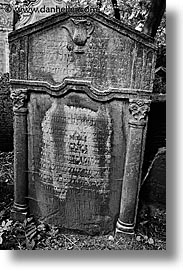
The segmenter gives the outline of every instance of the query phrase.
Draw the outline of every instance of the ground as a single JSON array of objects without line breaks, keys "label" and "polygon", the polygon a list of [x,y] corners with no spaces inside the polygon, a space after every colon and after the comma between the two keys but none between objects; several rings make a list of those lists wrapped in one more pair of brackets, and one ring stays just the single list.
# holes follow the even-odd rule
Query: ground
[{"label": "ground", "polygon": [[22,223],[16,221],[12,221],[10,215],[11,208],[13,204],[13,152],[6,153],[0,152],[0,250],[166,250],[166,213],[164,208],[158,205],[145,205],[140,200],[140,206],[138,212],[137,225],[134,235],[119,234],[115,236],[113,232],[107,235],[101,236],[89,236],[80,232],[72,231],[61,228],[57,228],[48,224],[42,223],[41,221],[35,222],[33,217],[29,217]]}]

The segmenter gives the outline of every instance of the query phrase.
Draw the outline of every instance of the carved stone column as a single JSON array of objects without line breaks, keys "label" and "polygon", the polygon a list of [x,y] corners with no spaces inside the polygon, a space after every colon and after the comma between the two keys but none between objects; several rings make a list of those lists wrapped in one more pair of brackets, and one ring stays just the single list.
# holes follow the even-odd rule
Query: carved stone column
[{"label": "carved stone column", "polygon": [[26,216],[27,212],[27,192],[28,188],[27,171],[28,170],[27,165],[28,162],[27,155],[27,101],[26,103],[27,97],[27,89],[14,89],[11,93],[11,97],[13,100],[14,122],[14,205],[12,211],[12,218],[18,220],[24,220]]},{"label": "carved stone column", "polygon": [[150,109],[150,100],[140,99],[130,99],[129,104],[129,111],[130,115],[129,124],[129,132],[126,157],[124,174],[122,188],[121,199],[120,212],[116,227],[116,232],[122,232],[126,233],[133,234],[136,220],[139,193],[140,185],[142,164],[144,149],[145,136],[144,132],[147,121],[147,114]]}]

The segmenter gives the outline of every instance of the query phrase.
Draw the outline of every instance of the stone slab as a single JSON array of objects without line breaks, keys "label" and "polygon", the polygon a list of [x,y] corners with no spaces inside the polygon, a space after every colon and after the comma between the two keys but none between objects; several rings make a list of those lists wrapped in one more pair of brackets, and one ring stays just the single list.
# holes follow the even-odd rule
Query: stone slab
[{"label": "stone slab", "polygon": [[[100,13],[90,14],[70,14],[65,13],[52,16],[18,30],[9,35],[12,96],[14,104],[15,126],[15,177],[16,193],[14,205],[20,210],[26,208],[25,198],[27,198],[30,210],[36,217],[53,224],[67,228],[81,230],[91,234],[106,233],[115,229],[116,221],[118,220],[118,230],[126,230],[130,224],[130,231],[134,230],[145,138],[147,119],[147,114],[149,110],[156,55],[156,49],[151,38],[139,33],[125,25],[109,18],[105,15]],[[23,167],[22,174],[17,172]]]},{"label": "stone slab", "polygon": [[49,221],[54,220],[55,224],[60,224],[68,228],[93,231],[97,232],[113,230],[115,217],[119,211],[120,195],[123,171],[123,166],[126,148],[127,130],[125,119],[121,114],[126,111],[127,105],[121,102],[114,102],[103,104],[94,102],[85,95],[77,93],[72,93],[61,99],[59,98],[53,99],[49,96],[43,96],[32,94],[30,99],[28,120],[29,144],[29,192],[37,204],[39,215]]},{"label": "stone slab", "polygon": [[106,25],[108,20],[104,14],[97,14],[85,16],[63,14],[49,17],[50,23],[46,28],[48,21],[43,20],[28,27],[22,28],[16,32],[19,37],[17,40],[15,35],[9,35],[11,56],[10,61],[12,79],[25,79],[33,81],[38,81],[47,82],[53,86],[57,86],[63,83],[66,78],[90,81],[93,87],[101,91],[104,91],[109,88],[128,90],[149,92],[152,90],[153,70],[155,59],[155,49],[148,37],[138,37],[138,33],[128,29],[129,34],[126,35],[127,27],[121,24],[121,31],[117,31],[119,27],[116,22],[110,21],[111,25]]}]

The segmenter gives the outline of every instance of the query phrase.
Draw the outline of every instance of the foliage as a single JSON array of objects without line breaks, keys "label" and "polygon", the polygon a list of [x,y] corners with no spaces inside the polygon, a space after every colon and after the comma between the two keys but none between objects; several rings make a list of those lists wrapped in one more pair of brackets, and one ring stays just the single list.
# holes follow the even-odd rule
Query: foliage
[{"label": "foliage", "polygon": [[135,235],[115,235],[112,233],[103,236],[101,235],[91,236],[78,232],[55,227],[42,222],[35,222],[32,217],[28,218],[22,223],[13,221],[8,219],[2,221],[2,225],[0,227],[0,249],[23,250],[165,250],[166,248],[165,227],[165,215],[164,211],[158,211],[154,218],[147,215],[147,212],[140,218]]},{"label": "foliage", "polygon": [[10,217],[10,213],[13,201],[13,192],[10,192],[9,186],[13,187],[13,152],[6,153],[0,152],[0,192],[4,196],[0,196],[0,250],[61,250],[166,250],[166,215],[165,210],[156,208],[152,206],[145,206],[143,205],[139,211],[137,222],[136,234],[131,236],[125,235],[116,235],[115,237],[113,232],[103,236],[91,236],[78,232],[55,227],[47,224],[40,220],[36,222],[32,217],[28,217],[21,223],[17,221],[12,221]]},{"label": "foliage", "polygon": [[0,249],[23,250],[166,250],[165,225],[165,215],[164,211],[158,211],[154,218],[147,215],[147,212],[140,218],[135,235],[125,235],[118,234],[114,236],[113,232],[106,235],[89,236],[80,232],[55,227],[42,222],[35,222],[32,217],[28,218],[22,223],[13,221],[8,219],[2,221],[2,226],[0,226]]},{"label": "foliage", "polygon": [[9,230],[10,232],[11,228],[12,220],[6,219],[8,220],[3,220],[1,225],[0,226],[0,246],[3,242],[3,235],[5,235]]}]

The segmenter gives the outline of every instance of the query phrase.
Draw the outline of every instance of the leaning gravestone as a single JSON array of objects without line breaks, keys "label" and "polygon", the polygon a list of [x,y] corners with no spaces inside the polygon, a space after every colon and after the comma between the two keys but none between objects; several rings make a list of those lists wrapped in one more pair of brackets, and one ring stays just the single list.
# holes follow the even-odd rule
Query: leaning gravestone
[{"label": "leaning gravestone", "polygon": [[150,107],[156,50],[150,38],[100,13],[90,14],[68,14],[64,13],[52,16],[9,34],[12,95],[14,106],[15,193],[13,213],[14,218],[23,220],[28,210],[36,217],[40,217],[50,223],[72,229],[82,230],[89,233],[102,233],[110,231],[116,227],[118,232],[126,232],[133,233],[135,224],[147,123],[147,115]]}]

